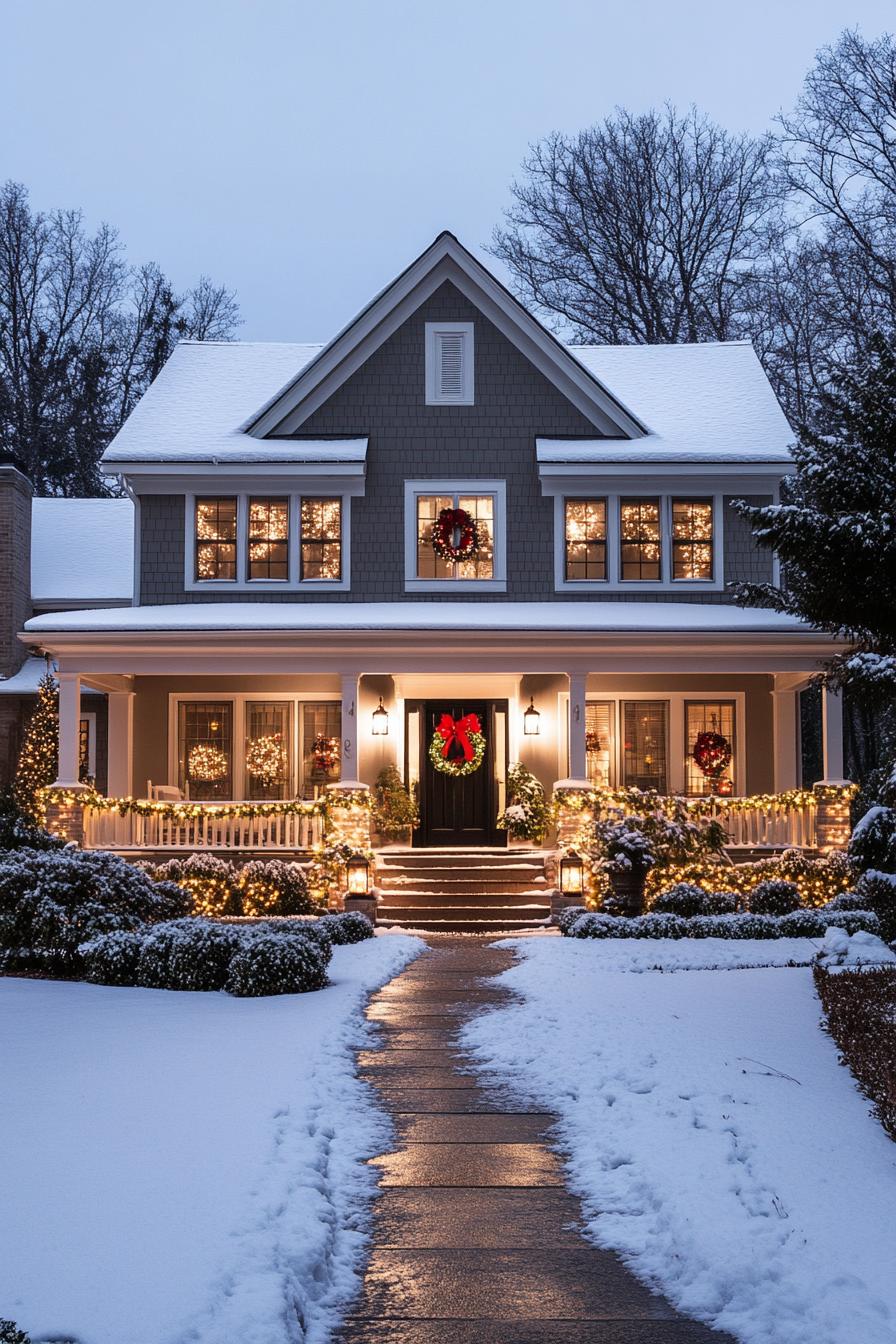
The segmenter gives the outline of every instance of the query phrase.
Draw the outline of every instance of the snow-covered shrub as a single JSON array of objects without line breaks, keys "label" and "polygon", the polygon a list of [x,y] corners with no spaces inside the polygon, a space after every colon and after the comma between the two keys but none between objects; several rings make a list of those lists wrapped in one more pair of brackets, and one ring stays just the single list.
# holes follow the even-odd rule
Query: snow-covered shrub
[{"label": "snow-covered shrub", "polygon": [[0,1344],[31,1344],[31,1337],[24,1331],[20,1330],[12,1320],[4,1319],[0,1319]]},{"label": "snow-covered shrub", "polygon": [[650,837],[639,824],[643,818],[632,816],[622,820],[597,822],[595,829],[595,836],[601,851],[599,866],[611,876],[646,874],[656,861],[654,846]]},{"label": "snow-covered shrub", "polygon": [[96,984],[132,986],[137,984],[137,969],[143,941],[143,934],[139,931],[115,932],[94,938],[80,946],[79,950],[85,979]]},{"label": "snow-covered shrub", "polygon": [[749,907],[751,913],[763,915],[782,915],[798,909],[800,905],[799,891],[794,883],[779,879],[773,879],[758,883],[749,894]]},{"label": "snow-covered shrub", "polygon": [[539,843],[543,842],[549,819],[549,812],[544,789],[537,777],[520,762],[510,764],[507,777],[507,793],[509,801],[503,813],[498,817],[497,826],[506,830],[510,836]]},{"label": "snow-covered shrub", "polygon": [[724,915],[736,913],[740,907],[740,899],[737,893],[732,891],[721,890],[705,894],[703,913],[710,915]]},{"label": "snow-covered shrub", "polygon": [[846,911],[867,910],[871,908],[869,904],[869,897],[857,891],[849,891],[838,894],[822,907],[820,907],[819,913],[832,913]]},{"label": "snow-covered shrub", "polygon": [[0,851],[25,848],[35,850],[65,848],[66,841],[59,836],[53,835],[33,823],[31,819],[18,808],[12,789],[6,788],[0,791]]},{"label": "snow-covered shrub", "polygon": [[571,905],[557,913],[553,918],[553,923],[559,928],[562,935],[568,936],[572,927],[581,915],[588,913],[587,907],[583,905]]},{"label": "snow-covered shrub", "polygon": [[326,964],[332,959],[333,941],[331,931],[324,919],[312,919],[293,918],[267,922],[256,927],[278,934],[295,935],[309,939],[318,946]]},{"label": "snow-covered shrub", "polygon": [[845,968],[835,973],[817,965],[814,971],[815,985],[826,1016],[828,1030],[862,1091],[873,1103],[874,1112],[891,1138],[896,1139],[896,1091],[893,1086],[893,1061],[896,1056],[896,969],[889,967],[864,967],[854,970]]},{"label": "snow-covered shrub", "polygon": [[619,927],[623,925],[629,926],[633,921],[594,912],[586,912],[573,922],[568,931],[568,936],[576,938],[614,938],[624,936]]},{"label": "snow-covered shrub", "polygon": [[888,942],[896,941],[896,874],[871,869],[863,873],[856,884],[855,895],[866,903],[866,907],[874,912],[879,919],[882,937]]},{"label": "snow-covered shrub", "polygon": [[[183,991],[216,991],[224,988],[231,960],[242,944],[244,931],[233,926],[199,918],[194,918],[180,924],[176,935],[170,944],[167,961],[167,978],[164,987]],[[160,949],[156,959],[159,965],[164,958]]]},{"label": "snow-covered shrub", "polygon": [[880,924],[877,916],[870,911],[833,911],[800,909],[782,916],[776,921],[782,932],[780,936],[823,938],[828,927],[834,927],[842,929],[851,934],[861,931],[878,934],[880,930]]},{"label": "snow-covered shrub", "polygon": [[849,855],[862,871],[869,870],[896,872],[896,809],[886,806],[873,806],[861,819],[854,829],[849,844]]},{"label": "snow-covered shrub", "polygon": [[239,996],[258,996],[306,992],[322,988],[328,983],[326,965],[318,944],[310,939],[293,934],[288,936],[265,931],[243,938],[241,946],[231,960],[226,986],[229,993]]},{"label": "snow-covered shrub", "polygon": [[640,938],[658,939],[662,938],[679,939],[687,936],[689,921],[673,913],[651,913],[638,917],[632,921],[637,926],[633,936]]},{"label": "snow-covered shrub", "polygon": [[242,912],[246,916],[278,915],[283,916],[310,914],[319,909],[309,895],[306,874],[300,864],[276,859],[251,861],[240,869],[237,880]]},{"label": "snow-covered shrub", "polygon": [[659,894],[651,906],[652,912],[659,914],[669,914],[687,917],[698,914],[707,913],[705,906],[706,893],[697,885],[680,881]]},{"label": "snow-covered shrub", "polygon": [[194,853],[185,858],[173,858],[154,868],[151,873],[155,881],[174,883],[190,893],[193,914],[215,917],[240,914],[240,901],[235,871],[232,865],[210,853]]},{"label": "snow-covered shrub", "polygon": [[181,936],[190,941],[197,921],[192,916],[152,926],[143,936],[137,970],[137,984],[149,988],[173,988],[171,964],[175,944]]},{"label": "snow-covered shrub", "polygon": [[356,910],[326,915],[320,921],[328,932],[334,945],[342,945],[358,943],[374,936],[374,926],[366,916]]}]

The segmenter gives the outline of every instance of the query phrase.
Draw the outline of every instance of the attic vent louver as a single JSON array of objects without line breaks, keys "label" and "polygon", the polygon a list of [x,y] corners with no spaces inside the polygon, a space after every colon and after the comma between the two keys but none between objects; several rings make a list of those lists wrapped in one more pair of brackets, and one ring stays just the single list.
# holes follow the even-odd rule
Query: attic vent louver
[{"label": "attic vent louver", "polygon": [[473,405],[473,323],[426,323],[426,400],[428,404]]}]

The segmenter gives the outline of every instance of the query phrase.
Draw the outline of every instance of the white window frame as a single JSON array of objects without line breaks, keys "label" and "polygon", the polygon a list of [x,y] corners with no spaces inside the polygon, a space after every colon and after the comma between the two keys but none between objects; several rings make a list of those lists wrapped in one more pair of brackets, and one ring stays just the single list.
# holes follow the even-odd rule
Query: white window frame
[{"label": "white window frame", "polygon": [[[411,480],[405,481],[404,511],[405,515],[405,592],[476,593],[505,593],[507,588],[506,551],[506,482],[502,480]],[[466,495],[490,495],[494,497],[493,538],[493,577],[489,579],[433,579],[417,577],[417,498],[429,495],[448,495],[455,497]]]},{"label": "white window frame", "polygon": [[[474,322],[426,322],[425,327],[425,399],[427,405],[448,406],[464,405],[474,405],[475,378],[474,373]],[[443,333],[460,333],[464,335],[463,350],[463,387],[460,396],[447,396],[440,394],[438,384],[438,336]]]},{"label": "white window frame", "polygon": [[[185,592],[231,592],[349,591],[351,584],[351,495],[341,490],[310,488],[299,490],[278,490],[275,486],[267,489],[262,481],[254,490],[227,490],[224,485],[185,494],[185,537],[184,578]],[[196,538],[195,531],[196,500],[237,498],[236,579],[199,580],[195,576]],[[339,580],[301,578],[300,537],[300,511],[302,498],[340,499],[341,503],[341,576]],[[249,499],[287,499],[289,506],[288,550],[288,578],[281,580],[249,579],[248,538]]]},{"label": "white window frame", "polygon": [[88,727],[88,760],[87,765],[88,773],[92,778],[96,778],[97,720],[96,712],[90,711],[80,713],[79,722],[86,722]]},{"label": "white window frame", "polygon": [[[723,495],[712,490],[684,489],[670,491],[666,486],[661,490],[619,490],[583,489],[578,487],[554,494],[554,531],[555,591],[563,592],[719,592],[724,590]],[[607,499],[607,579],[567,580],[565,566],[565,504],[568,499]],[[708,580],[672,579],[672,499],[697,499],[711,501],[713,509],[713,578]],[[621,578],[621,501],[639,499],[660,501],[661,546],[661,580],[625,580]]]},{"label": "white window frame", "polygon": [[246,704],[261,701],[291,704],[292,727],[290,737],[290,774],[288,784],[288,796],[295,797],[302,782],[303,740],[302,706],[308,702],[341,701],[341,694],[337,692],[303,693],[299,695],[262,689],[256,691],[215,693],[209,692],[169,692],[168,725],[168,784],[176,788],[179,783],[178,740],[178,725],[179,707],[181,703],[229,703],[232,707],[232,733],[233,749],[232,774],[234,798],[227,801],[247,801],[245,761],[246,719]]}]

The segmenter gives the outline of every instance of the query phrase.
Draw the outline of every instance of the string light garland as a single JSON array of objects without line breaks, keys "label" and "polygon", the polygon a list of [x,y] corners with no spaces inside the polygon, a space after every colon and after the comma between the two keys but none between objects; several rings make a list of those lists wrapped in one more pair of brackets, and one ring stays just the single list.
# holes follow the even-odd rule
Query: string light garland
[{"label": "string light garland", "polygon": [[554,805],[572,812],[592,811],[596,813],[609,809],[628,809],[640,812],[655,811],[673,815],[682,807],[697,816],[711,816],[721,811],[741,813],[763,810],[796,810],[813,806],[820,800],[837,803],[848,803],[858,790],[857,784],[841,785],[817,785],[810,789],[792,789],[778,793],[741,796],[690,797],[679,795],[665,795],[633,788],[563,789],[555,794]]},{"label": "string light garland", "polygon": [[280,732],[254,738],[247,743],[245,762],[247,773],[262,784],[269,786],[278,783],[284,778],[287,768],[287,755]]},{"label": "string light garland", "polygon": [[206,743],[194,746],[189,753],[187,768],[190,779],[205,782],[216,782],[226,778],[228,771],[228,759],[225,752],[213,744]]}]

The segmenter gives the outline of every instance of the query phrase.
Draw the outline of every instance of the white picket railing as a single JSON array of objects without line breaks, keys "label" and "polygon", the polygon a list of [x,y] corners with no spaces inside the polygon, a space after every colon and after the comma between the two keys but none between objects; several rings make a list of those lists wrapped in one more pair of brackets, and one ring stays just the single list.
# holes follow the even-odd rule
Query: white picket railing
[{"label": "white picket railing", "polygon": [[722,805],[712,810],[729,835],[728,848],[814,848],[816,844],[816,805],[814,801],[798,806],[759,799],[751,806],[749,797],[741,801],[747,805],[729,809]]},{"label": "white picket railing", "polygon": [[322,816],[285,813],[264,817],[225,816],[204,810],[182,817],[172,817],[162,812],[145,815],[129,812],[122,816],[118,812],[85,807],[85,847],[94,849],[125,850],[141,849],[192,852],[211,849],[222,850],[309,851],[322,839]]}]

